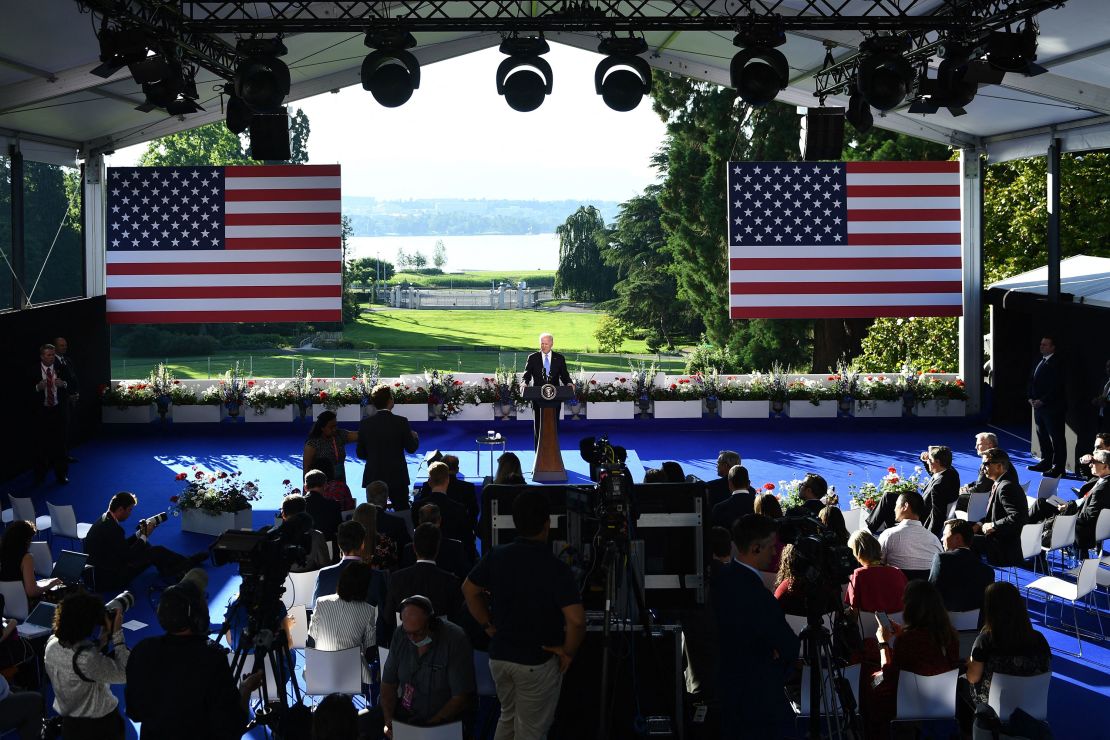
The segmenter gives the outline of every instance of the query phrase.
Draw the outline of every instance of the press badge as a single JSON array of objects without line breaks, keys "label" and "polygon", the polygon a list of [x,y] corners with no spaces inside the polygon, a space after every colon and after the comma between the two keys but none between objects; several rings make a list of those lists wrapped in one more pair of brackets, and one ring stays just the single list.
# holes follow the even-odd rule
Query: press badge
[{"label": "press badge", "polygon": [[414,686],[410,683],[408,683],[403,686],[401,697],[401,705],[407,710],[412,710],[412,704],[415,692]]}]

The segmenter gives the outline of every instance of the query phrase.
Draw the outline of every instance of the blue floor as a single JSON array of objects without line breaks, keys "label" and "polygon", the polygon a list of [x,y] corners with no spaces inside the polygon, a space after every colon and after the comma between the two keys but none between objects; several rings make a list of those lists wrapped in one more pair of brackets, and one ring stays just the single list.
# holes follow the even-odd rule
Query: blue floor
[{"label": "blue floor", "polygon": [[[929,444],[946,444],[954,450],[954,465],[964,482],[973,480],[979,463],[974,453],[974,434],[989,427],[961,420],[782,420],[564,421],[561,425],[563,455],[571,482],[587,482],[587,469],[577,450],[581,437],[608,434],[610,442],[629,449],[629,467],[638,481],[646,469],[671,459],[702,479],[714,478],[717,451],[728,448],[739,452],[755,486],[801,477],[808,472],[820,472],[839,493],[842,507],[847,507],[849,484],[881,479],[890,465],[910,475],[920,454]],[[71,466],[69,486],[59,486],[52,481],[33,489],[29,474],[6,484],[3,491],[20,496],[33,495],[39,513],[46,512],[46,501],[74,504],[79,521],[90,521],[105,510],[108,499],[119,490],[132,490],[139,498],[135,519],[163,511],[181,488],[174,475],[196,464],[210,470],[242,470],[245,478],[257,480],[264,496],[254,507],[254,526],[270,524],[286,490],[284,480],[298,480],[306,424],[161,425],[157,423],[140,428],[124,425],[104,429],[100,437],[72,451],[79,461]],[[1053,647],[1053,678],[1049,700],[1050,722],[1058,737],[1110,738],[1103,712],[1110,711],[1109,644],[1084,641],[1082,659],[1062,653],[1076,650],[1076,637],[1060,632],[1059,604],[1049,605],[1049,629],[1042,628],[1042,602],[1034,600],[1030,613]],[[433,449],[460,455],[462,473],[475,482],[490,472],[489,448],[477,453],[475,440],[492,428],[507,437],[507,449],[520,455],[526,469],[531,465],[531,423],[510,421],[417,423],[421,439],[421,453],[409,456],[410,475],[415,481],[424,478],[423,453]],[[218,621],[228,600],[235,595],[239,579],[234,566],[210,567],[209,595],[213,621]],[[179,522],[171,518],[154,535],[151,541],[188,554],[208,547],[213,538],[181,532]],[[129,645],[159,631],[146,595],[154,573],[141,576],[133,589],[139,598],[129,617],[149,626],[127,634]],[[992,429],[1013,457],[1023,481],[1040,477],[1023,469],[1031,461],[1026,430]],[[348,459],[345,473],[360,501],[361,460]],[[1081,613],[1080,625],[1098,632],[1094,614]],[[1058,493],[1066,499],[1077,482],[1064,480]],[[52,544],[55,553],[72,544],[60,539]],[[1064,623],[1071,625],[1070,607],[1064,607]],[[1032,574],[1022,570],[1019,580],[1028,581]],[[1102,615],[1110,629],[1110,615]]]}]

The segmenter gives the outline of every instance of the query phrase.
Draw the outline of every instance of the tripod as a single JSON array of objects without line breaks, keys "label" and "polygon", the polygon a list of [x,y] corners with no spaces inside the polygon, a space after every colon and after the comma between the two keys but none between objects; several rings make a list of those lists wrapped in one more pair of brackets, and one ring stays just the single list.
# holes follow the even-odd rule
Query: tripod
[{"label": "tripod", "polygon": [[[302,705],[303,697],[294,673],[295,662],[288,641],[286,632],[278,620],[270,628],[260,627],[259,622],[254,616],[249,616],[247,627],[242,632],[231,662],[233,676],[243,676],[252,647],[254,660],[249,673],[268,669],[268,674],[274,678],[275,696],[271,696],[265,679],[260,685],[261,708],[257,710],[247,729],[252,729],[259,725],[268,726],[273,730],[279,727],[291,708],[284,690],[287,682],[293,683],[294,705]],[[232,615],[228,619],[221,628],[221,633],[225,632]]]},{"label": "tripod", "polygon": [[854,738],[863,737],[856,706],[856,702],[849,683],[844,674],[842,661],[833,655],[832,634],[824,624],[818,605],[811,603],[811,597],[806,596],[807,626],[801,631],[802,656],[804,663],[809,666],[808,684],[809,706],[800,708],[808,713],[807,737],[813,740],[822,738],[821,719],[825,720],[826,738]]}]

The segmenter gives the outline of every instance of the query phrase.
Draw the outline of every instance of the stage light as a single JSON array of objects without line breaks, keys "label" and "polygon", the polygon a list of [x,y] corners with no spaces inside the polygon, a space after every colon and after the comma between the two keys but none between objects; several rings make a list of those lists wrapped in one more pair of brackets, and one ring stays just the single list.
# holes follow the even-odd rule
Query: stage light
[{"label": "stage light", "polygon": [[966,106],[974,99],[978,85],[967,80],[968,64],[959,58],[941,60],[936,78],[928,78],[925,70],[922,71],[918,87],[918,96],[908,109],[910,113],[934,114],[942,107],[947,108],[950,114],[957,117],[966,114]]},{"label": "stage light", "polygon": [[252,112],[241,99],[230,93],[226,105],[226,126],[232,133],[239,134],[244,132],[249,128]]},{"label": "stage light", "polygon": [[288,52],[281,39],[241,39],[236,47],[240,59],[233,82],[235,94],[254,112],[273,111],[280,107],[290,88],[290,76],[288,67],[278,58]]},{"label": "stage light", "polygon": [[758,23],[741,31],[734,39],[733,44],[743,49],[733,57],[730,67],[730,80],[732,86],[748,105],[759,106],[770,103],[789,83],[789,69],[786,57],[776,48],[785,42],[785,33],[780,24],[768,23]]},{"label": "stage light", "polygon": [[146,33],[138,29],[115,28],[107,27],[106,22],[102,26],[98,37],[100,46],[100,59],[102,63],[92,70],[91,74],[107,79],[123,67],[144,60],[148,54],[148,39]]},{"label": "stage light", "polygon": [[362,87],[373,95],[379,104],[391,108],[400,106],[409,100],[413,92],[420,85],[420,69],[418,61],[407,49],[415,47],[417,42],[410,32],[371,32],[367,34],[364,44],[375,50],[364,59],[361,71]]},{"label": "stage light", "polygon": [[538,108],[553,88],[553,74],[550,64],[540,56],[551,49],[542,35],[532,37],[524,37],[512,36],[503,40],[499,51],[510,56],[501,62],[496,73],[496,89],[499,95],[503,95],[511,108],[520,112],[529,112]]},{"label": "stage light", "polygon": [[864,40],[860,45],[861,53],[857,82],[858,90],[869,105],[881,111],[886,111],[895,108],[907,97],[913,86],[915,74],[912,66],[903,55],[909,48],[909,38],[898,36],[876,36]]},{"label": "stage light", "polygon": [[870,106],[859,92],[854,92],[849,98],[849,102],[848,107],[845,113],[845,120],[852,125],[857,132],[863,134],[870,130],[873,126],[873,116]]},{"label": "stage light", "polygon": [[637,107],[644,95],[649,94],[651,89],[651,69],[645,60],[639,56],[647,51],[645,39],[637,37],[621,38],[612,37],[603,40],[598,49],[599,53],[607,55],[598,65],[595,71],[595,89],[609,108],[622,112],[630,111]]},{"label": "stage light", "polygon": [[170,43],[166,43],[164,49],[150,48],[141,60],[133,61],[127,65],[134,81],[141,84],[156,82],[172,74],[179,65],[175,47]]},{"label": "stage light", "polygon": [[1048,70],[1036,64],[1038,31],[1034,23],[1030,21],[1025,23],[1019,31],[992,31],[987,40],[985,58],[988,64],[995,69],[1004,72],[1015,72],[1030,76],[1042,74]]},{"label": "stage light", "polygon": [[146,99],[136,110],[150,112],[156,109],[163,109],[172,115],[184,115],[205,110],[196,102],[199,97],[195,83],[196,67],[173,65],[169,74],[157,81],[141,85]]}]

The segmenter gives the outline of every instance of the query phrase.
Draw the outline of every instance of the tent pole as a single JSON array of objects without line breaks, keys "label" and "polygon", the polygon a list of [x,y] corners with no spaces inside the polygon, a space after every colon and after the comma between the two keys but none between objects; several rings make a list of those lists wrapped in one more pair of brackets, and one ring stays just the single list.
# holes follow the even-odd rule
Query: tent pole
[{"label": "tent pole", "polygon": [[1048,303],[1058,303],[1060,299],[1060,264],[1061,260],[1060,239],[1060,165],[1062,141],[1054,137],[1047,153],[1047,202],[1048,214],[1047,237],[1047,267],[1048,271],[1047,292]]},{"label": "tent pole", "polygon": [[960,151],[961,175],[963,313],[959,320],[959,374],[964,380],[968,394],[967,414],[977,414],[981,410],[983,355],[983,330],[982,323],[983,301],[982,242],[982,162],[978,149],[965,148]]}]

